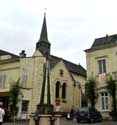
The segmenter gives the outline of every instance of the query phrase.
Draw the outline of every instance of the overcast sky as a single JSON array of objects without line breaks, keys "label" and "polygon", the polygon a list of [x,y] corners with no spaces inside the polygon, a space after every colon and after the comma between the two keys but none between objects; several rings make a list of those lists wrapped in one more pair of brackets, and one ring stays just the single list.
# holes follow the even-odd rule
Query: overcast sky
[{"label": "overcast sky", "polygon": [[46,17],[48,33],[48,38],[51,44],[51,54],[56,56],[61,57],[77,64],[81,63],[80,64],[86,68],[86,63],[85,54],[84,50],[90,48],[95,38],[102,37],[106,35],[106,34],[111,35],[117,33],[117,0],[0,0],[0,49],[17,54],[18,55],[21,50],[26,50],[27,56],[32,56],[35,49],[36,43],[39,39],[43,20],[44,8],[46,8]]}]

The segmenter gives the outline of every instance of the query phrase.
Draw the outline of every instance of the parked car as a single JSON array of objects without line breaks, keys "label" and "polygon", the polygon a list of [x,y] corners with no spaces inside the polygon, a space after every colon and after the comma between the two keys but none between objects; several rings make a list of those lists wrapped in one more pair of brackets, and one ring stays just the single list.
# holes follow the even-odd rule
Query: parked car
[{"label": "parked car", "polygon": [[3,118],[3,121],[6,122],[10,122],[11,120],[11,114],[6,108],[5,110],[5,114]]},{"label": "parked car", "polygon": [[89,122],[93,123],[94,122],[98,122],[102,121],[102,117],[100,113],[97,109],[89,107],[83,107],[85,108],[80,108],[78,112],[77,111],[76,116],[77,122]]}]

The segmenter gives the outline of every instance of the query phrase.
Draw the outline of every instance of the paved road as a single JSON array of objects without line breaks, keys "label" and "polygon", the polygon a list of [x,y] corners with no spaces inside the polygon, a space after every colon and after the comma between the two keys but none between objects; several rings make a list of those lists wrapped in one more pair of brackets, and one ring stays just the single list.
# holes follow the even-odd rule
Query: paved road
[{"label": "paved road", "polygon": [[[61,121],[61,125],[117,125],[117,122],[107,121],[106,121],[99,123],[87,124],[89,123],[78,123],[74,120],[75,121],[65,120],[67,119],[62,119]],[[17,123],[14,125],[30,125],[27,123]],[[5,123],[2,125],[13,125],[13,123]]]},{"label": "paved road", "polygon": [[104,121],[100,123],[91,123],[93,124],[89,123],[78,123],[74,120],[75,121],[68,121],[70,120],[63,119],[61,123],[61,125],[117,125],[117,122],[109,121]]}]

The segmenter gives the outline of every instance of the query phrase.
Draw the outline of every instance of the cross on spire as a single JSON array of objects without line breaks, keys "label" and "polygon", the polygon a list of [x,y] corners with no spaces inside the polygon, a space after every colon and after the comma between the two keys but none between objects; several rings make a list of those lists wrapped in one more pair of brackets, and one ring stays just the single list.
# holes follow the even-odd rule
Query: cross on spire
[{"label": "cross on spire", "polygon": [[46,8],[44,8],[44,16],[46,16]]}]

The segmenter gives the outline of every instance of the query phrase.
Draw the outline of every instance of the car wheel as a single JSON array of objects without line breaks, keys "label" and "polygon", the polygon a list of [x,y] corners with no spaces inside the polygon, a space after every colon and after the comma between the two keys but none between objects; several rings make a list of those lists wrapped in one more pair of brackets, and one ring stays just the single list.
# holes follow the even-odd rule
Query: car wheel
[{"label": "car wheel", "polygon": [[80,123],[80,121],[81,120],[77,119],[77,122]]},{"label": "car wheel", "polygon": [[93,123],[94,121],[93,117],[92,119],[91,117],[90,122]]}]

